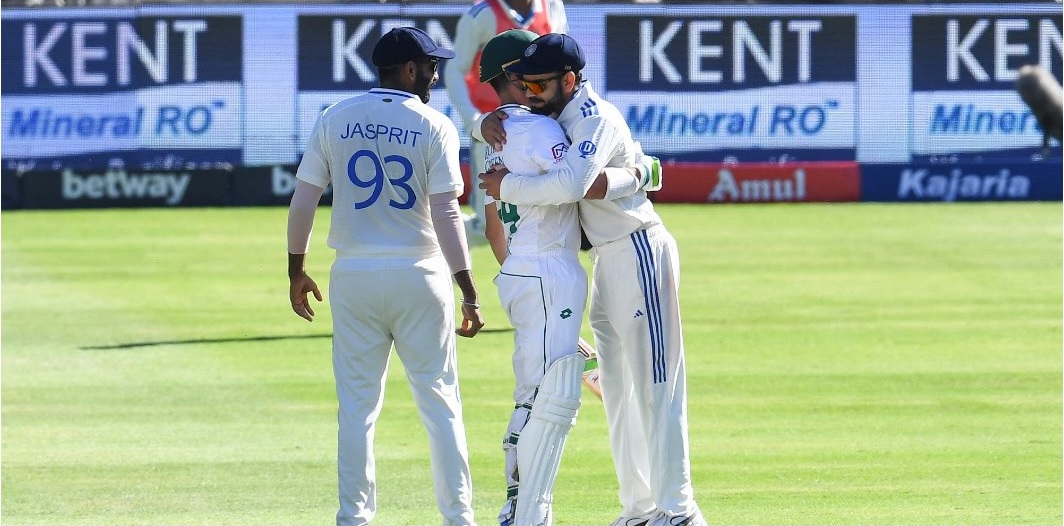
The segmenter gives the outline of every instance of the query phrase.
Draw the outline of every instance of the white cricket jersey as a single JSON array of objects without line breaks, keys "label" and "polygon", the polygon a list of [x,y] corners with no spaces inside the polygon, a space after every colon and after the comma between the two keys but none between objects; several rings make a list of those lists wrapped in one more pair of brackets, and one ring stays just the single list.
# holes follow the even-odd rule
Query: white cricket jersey
[{"label": "white cricket jersey", "polygon": [[346,99],[327,108],[319,116],[297,171],[297,178],[320,187],[333,184],[333,210],[328,245],[337,250],[337,257],[396,259],[398,264],[407,264],[441,254],[430,214],[429,195],[448,192],[462,193],[463,184],[459,163],[459,136],[452,120],[422,102],[417,95],[398,90],[374,88],[366,94]]},{"label": "white cricket jersey", "polygon": [[[546,173],[563,159],[569,144],[560,125],[554,119],[532,113],[529,108],[514,103],[499,107],[508,114],[508,118],[502,121],[508,139],[502,151],[497,152],[488,144],[485,166],[490,167],[496,164],[503,164],[514,174],[537,176]],[[580,237],[577,205],[573,203],[554,205],[516,205],[501,201],[495,201],[488,195],[486,203],[496,202],[498,212],[508,239],[508,253],[518,255],[538,255],[548,251],[561,250],[579,251]]]},{"label": "white cricket jersey", "polygon": [[[503,0],[502,3],[509,16],[507,20],[498,20],[491,6],[483,1],[476,2],[471,9],[460,17],[456,28],[453,46],[455,58],[447,61],[443,66],[443,78],[451,103],[457,110],[468,130],[480,113],[471,100],[469,89],[465,81],[465,75],[471,71],[479,72],[479,63],[480,52],[489,40],[506,29],[514,28],[527,29],[534,18],[543,8],[539,0],[533,1],[532,10],[528,17],[522,17]],[[544,3],[550,25],[550,31],[556,33],[568,33],[567,17],[562,0],[546,0]]]},{"label": "white cricket jersey", "polygon": [[624,237],[636,231],[663,223],[644,191],[640,190],[631,195],[613,200],[586,200],[582,199],[604,167],[622,167],[635,164],[639,150],[624,118],[616,107],[596,94],[589,83],[585,81],[572,99],[565,106],[557,119],[572,142],[563,162],[558,164],[550,173],[540,177],[530,177],[512,174],[503,179],[500,191],[502,200],[522,204],[545,205],[579,201],[579,212],[582,226],[589,241],[596,247]]}]

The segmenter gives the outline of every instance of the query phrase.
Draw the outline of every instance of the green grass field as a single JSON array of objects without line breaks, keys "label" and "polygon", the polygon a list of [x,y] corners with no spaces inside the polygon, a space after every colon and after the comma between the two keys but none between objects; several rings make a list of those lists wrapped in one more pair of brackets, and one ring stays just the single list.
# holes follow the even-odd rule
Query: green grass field
[{"label": "green grass field", "polygon": [[[1056,525],[1062,524],[1062,213],[1061,203],[999,204],[658,206],[681,247],[693,473],[697,497],[710,523],[725,525]],[[335,406],[330,357],[331,318],[326,304],[310,325],[288,310],[284,208],[161,210],[25,211],[2,213],[2,524],[7,525],[308,525],[332,523],[335,510]],[[496,266],[486,246],[473,254],[490,331],[458,344],[478,521],[490,526],[504,495],[500,444],[510,409],[510,333],[491,284]],[[380,526],[440,524],[430,489],[426,441],[397,360],[393,362],[377,438]],[[556,492],[555,520],[561,525],[606,525],[619,511],[602,407],[588,395],[565,454]],[[322,210],[314,237],[309,270],[325,290],[332,253],[325,248],[328,210]]]}]

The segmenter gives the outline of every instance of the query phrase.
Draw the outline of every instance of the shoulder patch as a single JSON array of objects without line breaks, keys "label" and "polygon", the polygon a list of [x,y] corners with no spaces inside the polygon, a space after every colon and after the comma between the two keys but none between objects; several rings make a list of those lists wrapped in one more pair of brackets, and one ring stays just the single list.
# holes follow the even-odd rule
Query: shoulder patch
[{"label": "shoulder patch", "polygon": [[599,113],[596,102],[591,99],[587,99],[581,106],[581,112],[584,117],[588,117]]},{"label": "shoulder patch", "polygon": [[552,155],[555,161],[560,161],[568,150],[570,146],[566,143],[562,142],[555,145],[551,148]]}]

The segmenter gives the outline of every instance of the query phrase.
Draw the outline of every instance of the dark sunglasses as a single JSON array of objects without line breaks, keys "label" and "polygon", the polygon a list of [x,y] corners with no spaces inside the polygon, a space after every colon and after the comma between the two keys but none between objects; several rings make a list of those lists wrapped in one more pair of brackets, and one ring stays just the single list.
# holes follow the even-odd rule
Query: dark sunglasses
[{"label": "dark sunglasses", "polygon": [[522,78],[518,81],[523,89],[530,91],[533,95],[541,95],[547,88],[548,84],[552,81],[560,79],[565,76],[568,72],[566,72],[555,76],[542,79],[530,80]]},{"label": "dark sunglasses", "polygon": [[431,65],[434,72],[438,70],[439,60],[440,59],[432,58],[422,60],[418,62],[422,63],[426,63]]}]

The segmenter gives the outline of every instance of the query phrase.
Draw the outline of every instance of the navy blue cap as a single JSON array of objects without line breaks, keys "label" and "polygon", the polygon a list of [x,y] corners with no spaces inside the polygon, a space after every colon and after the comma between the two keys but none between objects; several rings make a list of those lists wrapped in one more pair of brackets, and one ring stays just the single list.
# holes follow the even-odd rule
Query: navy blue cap
[{"label": "navy blue cap", "polygon": [[509,66],[504,69],[513,73],[525,75],[536,75],[557,72],[580,71],[585,65],[585,60],[580,47],[574,39],[568,35],[556,33],[549,33],[536,39],[526,48],[520,61]]},{"label": "navy blue cap", "polygon": [[429,35],[419,29],[412,27],[398,27],[391,30],[380,38],[372,51],[372,63],[378,67],[384,67],[402,64],[408,61],[429,57],[441,59],[454,59],[455,53],[436,44]]}]

